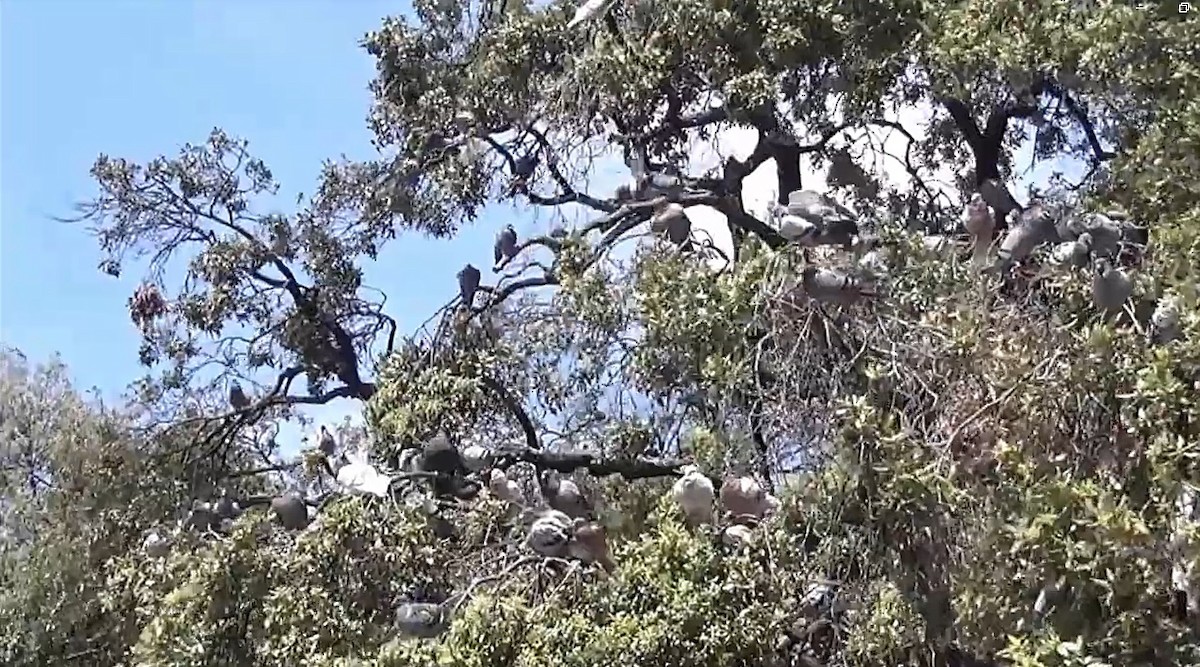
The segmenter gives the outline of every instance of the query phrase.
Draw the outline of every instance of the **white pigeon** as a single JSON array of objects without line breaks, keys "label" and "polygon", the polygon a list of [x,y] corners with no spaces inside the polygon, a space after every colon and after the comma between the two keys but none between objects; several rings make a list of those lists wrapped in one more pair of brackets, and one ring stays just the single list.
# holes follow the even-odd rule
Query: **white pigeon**
[{"label": "white pigeon", "polygon": [[698,467],[693,465],[686,465],[681,470],[683,474],[674,484],[672,490],[672,496],[690,522],[695,523],[704,523],[712,520],[715,491],[712,481],[700,471]]},{"label": "white pigeon", "polygon": [[390,477],[381,473],[367,461],[367,454],[360,448],[357,452],[347,454],[348,463],[339,468],[336,475],[336,481],[346,493],[357,495],[373,495],[381,497],[387,497],[391,481]]},{"label": "white pigeon", "polygon": [[799,216],[789,214],[779,215],[778,229],[781,236],[788,241],[803,244],[807,240],[814,239],[819,229],[817,225]]},{"label": "white pigeon", "polygon": [[1160,345],[1166,344],[1180,337],[1180,319],[1179,298],[1173,295],[1167,295],[1158,301],[1150,320],[1150,337],[1152,343]]},{"label": "white pigeon", "polygon": [[976,267],[986,266],[988,250],[991,244],[995,228],[995,219],[982,194],[976,192],[971,195],[963,214],[963,224],[964,228],[972,238],[973,246],[972,260]]},{"label": "white pigeon", "polygon": [[159,534],[157,531],[151,531],[145,535],[143,542],[143,547],[147,554],[158,559],[165,556],[170,552],[171,542],[169,538]]},{"label": "white pigeon", "polygon": [[568,29],[573,28],[583,22],[587,21],[600,14],[613,0],[587,0],[577,8],[572,19],[567,24]]},{"label": "white pigeon", "polygon": [[509,479],[504,471],[498,468],[491,470],[489,480],[489,489],[495,496],[509,502],[520,504],[523,500],[523,496],[519,484],[514,480]]}]

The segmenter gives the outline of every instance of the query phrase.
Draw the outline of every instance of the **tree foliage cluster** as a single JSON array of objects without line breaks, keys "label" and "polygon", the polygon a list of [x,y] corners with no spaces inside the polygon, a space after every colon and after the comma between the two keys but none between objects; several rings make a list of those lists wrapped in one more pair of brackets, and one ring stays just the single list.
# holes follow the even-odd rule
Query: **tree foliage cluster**
[{"label": "tree foliage cluster", "polygon": [[[1174,614],[1178,573],[1200,560],[1200,535],[1176,507],[1200,474],[1200,187],[1193,177],[1200,148],[1200,23],[1126,3],[875,0],[620,0],[569,29],[575,4],[418,0],[411,16],[388,18],[362,42],[377,64],[370,118],[379,159],[327,163],[314,194],[288,214],[262,213],[278,185],[244,142],[216,129],[206,141],[144,164],[102,155],[93,170],[99,194],[81,208],[106,255],[102,271],[146,268],[145,284],[129,302],[147,372],[128,409],[97,405],[70,389],[60,366],[32,368],[16,354],[5,355],[0,397],[4,545],[0,562],[0,661],[4,664],[340,666],[443,665],[1200,665],[1200,619]],[[1099,312],[1087,272],[1053,264],[1048,243],[1009,274],[981,272],[958,247],[932,249],[921,234],[962,235],[962,204],[989,183],[1005,183],[1019,202],[1042,201],[1061,222],[1116,208],[1148,233],[1148,244],[1119,258],[1134,287],[1121,312]],[[485,490],[472,500],[421,502],[425,481],[402,473],[412,452],[438,434],[484,447],[533,504],[539,468],[573,472],[607,531],[616,569],[530,557],[522,510]],[[363,273],[403,233],[450,237],[511,201],[554,216],[552,228],[520,240],[516,255],[408,336]],[[831,193],[856,210],[861,234],[878,234],[887,269],[874,297],[832,304],[816,301],[801,277],[806,265],[847,267],[854,251],[797,248],[745,200],[746,177],[769,169],[780,205],[801,187],[802,159],[827,169]],[[272,434],[300,408],[341,398],[362,401],[366,426],[337,428],[338,445],[398,474],[389,499],[336,494],[315,450],[289,462]],[[615,153],[674,179],[667,200],[722,213],[734,242],[732,262],[716,269],[697,246],[653,240],[621,253],[663,204],[596,184],[596,172]],[[689,526],[668,493],[686,460],[713,477],[756,475],[782,502],[740,549],[723,542],[721,526]],[[142,536],[182,520],[190,499],[237,498],[246,511],[219,530],[175,531],[167,553],[151,554]],[[457,600],[448,629],[434,639],[402,638],[395,623],[398,604]],[[306,529],[287,529],[271,517],[270,499],[289,490],[310,495],[319,509]],[[688,149],[740,128],[745,150],[702,172]],[[1019,193],[1015,147],[1029,140],[1035,161],[1075,165]],[[1156,339],[1151,313],[1168,300],[1178,308],[1175,336]],[[888,155],[875,138],[883,130],[906,138],[903,153]],[[250,399],[233,408],[223,399],[235,380]],[[929,110],[923,128],[907,118],[913,109]],[[1020,215],[996,221],[1001,237]]]}]

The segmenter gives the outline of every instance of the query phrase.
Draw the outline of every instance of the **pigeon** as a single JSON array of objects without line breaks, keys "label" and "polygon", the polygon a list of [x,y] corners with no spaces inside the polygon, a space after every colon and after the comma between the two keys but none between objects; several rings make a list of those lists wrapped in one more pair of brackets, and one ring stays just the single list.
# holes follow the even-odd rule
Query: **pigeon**
[{"label": "pigeon", "polygon": [[310,517],[306,504],[299,494],[290,492],[273,499],[270,505],[271,509],[282,526],[287,529],[294,530],[305,528],[310,523]]},{"label": "pigeon", "polygon": [[142,544],[143,548],[148,555],[157,558],[162,558],[169,554],[171,546],[171,542],[170,538],[152,530],[146,534]]},{"label": "pigeon", "polygon": [[319,431],[318,447],[321,452],[327,456],[333,456],[336,451],[336,442],[332,434],[325,425],[321,425]]},{"label": "pigeon", "polygon": [[571,519],[563,513],[556,510],[544,510],[535,514],[527,536],[527,544],[538,554],[551,557],[560,557],[566,554],[569,542],[573,532],[574,525]]},{"label": "pigeon", "polygon": [[750,477],[731,477],[725,480],[720,490],[720,502],[735,523],[758,520],[764,515],[766,509],[765,502],[765,491],[757,481]]},{"label": "pigeon", "polygon": [[855,277],[848,275],[836,270],[807,266],[802,272],[802,283],[805,293],[811,298],[820,302],[837,302],[847,304],[852,303],[863,297],[875,296],[874,290]]},{"label": "pigeon", "polygon": [[1002,272],[1007,270],[1011,265],[1028,257],[1036,247],[1049,238],[1055,233],[1054,221],[1048,208],[1040,204],[1034,204],[1020,212],[1015,225],[1007,231],[1000,245],[996,267]]},{"label": "pigeon", "polygon": [[395,613],[395,624],[399,632],[405,636],[423,639],[432,639],[441,635],[450,627],[448,610],[440,604],[428,603],[405,603],[398,606]]},{"label": "pigeon", "polygon": [[686,242],[691,232],[691,221],[682,205],[672,202],[664,202],[655,207],[655,211],[651,219],[651,230],[656,233],[665,233],[668,239],[677,246]]},{"label": "pigeon", "polygon": [[721,534],[722,542],[729,547],[736,549],[743,549],[748,547],[754,543],[754,535],[752,529],[747,526],[739,524],[734,524],[725,528]]},{"label": "pigeon", "polygon": [[392,481],[389,476],[381,473],[367,461],[367,456],[365,451],[360,450],[347,456],[348,462],[339,468],[336,475],[336,480],[339,485],[346,493],[354,495],[372,495],[387,498]]},{"label": "pigeon", "polygon": [[211,505],[198,499],[194,499],[189,512],[184,522],[185,527],[203,532],[203,531],[215,529],[220,520],[215,513]]},{"label": "pigeon", "polygon": [[521,504],[524,499],[519,484],[514,480],[509,479],[504,471],[499,469],[492,469],[490,472],[488,485],[491,492],[497,497],[512,503]]},{"label": "pigeon", "polygon": [[481,275],[480,270],[468,263],[457,274],[460,292],[460,296],[464,305],[470,308],[473,304],[475,295],[480,285]]},{"label": "pigeon", "polygon": [[221,519],[236,519],[241,513],[241,508],[238,503],[228,496],[224,496],[217,501],[213,506],[213,511],[216,516]]},{"label": "pigeon", "polygon": [[972,239],[972,260],[976,267],[986,266],[988,250],[991,244],[995,229],[995,219],[981,193],[977,192],[972,195],[965,208],[963,215],[963,226]]},{"label": "pigeon", "polygon": [[1181,333],[1180,328],[1180,318],[1179,299],[1173,295],[1168,295],[1160,299],[1151,315],[1149,333],[1151,343],[1157,345],[1164,345],[1178,339]]},{"label": "pigeon", "polygon": [[595,563],[611,573],[615,568],[615,564],[612,559],[608,546],[606,532],[603,526],[596,522],[591,522],[576,518],[573,535],[568,544],[568,555],[585,563]]},{"label": "pigeon", "polygon": [[1120,311],[1132,294],[1133,286],[1131,279],[1121,269],[1113,267],[1109,260],[1102,258],[1098,258],[1093,262],[1092,296],[1093,302],[1098,309],[1110,314]]},{"label": "pigeon", "polygon": [[479,472],[488,467],[491,463],[492,455],[488,450],[481,446],[476,444],[464,448],[461,453],[464,466],[468,471],[475,472]]},{"label": "pigeon", "polygon": [[244,392],[240,384],[236,381],[231,383],[229,391],[229,402],[232,408],[236,410],[242,410],[250,405],[250,400]]},{"label": "pigeon", "polygon": [[585,0],[577,9],[567,25],[568,30],[602,13],[613,0]]},{"label": "pigeon", "polygon": [[497,272],[501,269],[502,264],[512,260],[517,255],[517,235],[515,229],[511,224],[507,224],[497,235],[494,245],[494,259],[493,272]]},{"label": "pigeon", "polygon": [[590,502],[584,497],[576,483],[568,479],[561,479],[553,472],[549,470],[544,470],[539,477],[539,486],[548,506],[573,518],[586,518],[591,515],[592,509]]},{"label": "pigeon", "polygon": [[811,245],[842,245],[849,248],[853,240],[854,236],[858,234],[857,215],[828,196],[808,190],[798,190],[790,193],[786,208],[788,214],[800,217],[815,225],[818,229],[812,236]]},{"label": "pigeon", "polygon": [[1078,268],[1087,266],[1092,245],[1092,237],[1089,232],[1084,232],[1072,241],[1067,241],[1056,245],[1052,253],[1052,259],[1056,264]]},{"label": "pigeon", "polygon": [[715,490],[712,481],[700,471],[698,467],[693,465],[686,465],[681,469],[682,475],[674,484],[672,490],[673,498],[691,524],[707,523],[712,521]]}]

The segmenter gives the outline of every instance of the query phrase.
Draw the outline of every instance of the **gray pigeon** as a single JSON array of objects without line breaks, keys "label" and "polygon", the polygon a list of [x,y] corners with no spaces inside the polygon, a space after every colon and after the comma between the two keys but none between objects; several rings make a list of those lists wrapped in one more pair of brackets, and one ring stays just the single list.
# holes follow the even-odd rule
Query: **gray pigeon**
[{"label": "gray pigeon", "polygon": [[681,245],[687,241],[691,232],[691,221],[682,205],[671,202],[665,202],[656,207],[655,212],[651,219],[651,230],[657,233],[664,233],[671,242],[677,245]]},{"label": "gray pigeon", "polygon": [[294,530],[302,529],[308,525],[309,521],[308,509],[303,499],[294,491],[275,498],[271,501],[270,506],[279,522],[284,528]]},{"label": "gray pigeon", "polygon": [[1097,308],[1107,313],[1112,313],[1120,311],[1124,304],[1132,295],[1133,287],[1132,280],[1121,269],[1113,267],[1109,260],[1102,258],[1097,258],[1093,263],[1094,272],[1092,282],[1092,295],[1093,301]]},{"label": "gray pigeon", "polygon": [[497,235],[494,245],[494,260],[493,271],[496,272],[500,270],[502,261],[505,262],[510,261],[517,255],[517,234],[514,228],[511,224],[507,224]]},{"label": "gray pigeon", "polygon": [[861,298],[875,295],[874,290],[855,277],[848,275],[836,270],[808,266],[802,272],[802,284],[805,292],[809,297],[822,302],[828,302],[851,303]]},{"label": "gray pigeon", "polygon": [[398,631],[405,636],[424,639],[432,639],[441,635],[449,628],[449,614],[443,605],[431,603],[407,603],[397,606],[395,614],[395,624]]},{"label": "gray pigeon", "polygon": [[1083,232],[1077,239],[1061,243],[1056,246],[1052,254],[1053,261],[1058,264],[1075,268],[1082,268],[1088,265],[1092,246],[1092,236],[1087,232]]},{"label": "gray pigeon", "polygon": [[799,190],[789,193],[787,211],[789,215],[797,216],[816,225],[817,229],[808,245],[841,245],[849,248],[854,236],[858,234],[857,218],[854,213],[831,198],[823,194],[807,190]]},{"label": "gray pigeon", "polygon": [[568,479],[560,479],[558,475],[549,470],[544,470],[539,477],[539,487],[548,505],[553,509],[561,512],[573,518],[590,518],[593,509],[588,499],[584,496],[575,482]]},{"label": "gray pigeon", "polygon": [[457,274],[460,292],[460,296],[463,302],[468,308],[472,306],[477,291],[480,285],[481,275],[480,270],[468,263]]},{"label": "gray pigeon", "polygon": [[1179,299],[1171,294],[1159,300],[1151,316],[1149,333],[1151,342],[1157,345],[1164,345],[1180,337],[1180,314],[1178,305]]},{"label": "gray pigeon", "polygon": [[1048,208],[1040,204],[1034,204],[1020,212],[1013,227],[1008,230],[1001,242],[998,254],[997,268],[1002,272],[1015,263],[1027,258],[1035,248],[1054,234],[1054,220]]}]

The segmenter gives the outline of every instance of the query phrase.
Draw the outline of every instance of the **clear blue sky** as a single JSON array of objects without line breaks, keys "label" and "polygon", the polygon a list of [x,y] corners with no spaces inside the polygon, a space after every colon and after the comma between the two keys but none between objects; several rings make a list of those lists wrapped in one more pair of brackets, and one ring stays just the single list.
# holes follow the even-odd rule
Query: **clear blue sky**
[{"label": "clear blue sky", "polygon": [[[69,214],[73,203],[94,193],[88,170],[99,152],[144,162],[160,153],[173,154],[183,142],[202,142],[214,125],[250,140],[250,151],[265,160],[282,185],[281,206],[289,206],[298,191],[312,192],[323,158],[368,158],[374,153],[366,123],[374,61],[357,43],[386,16],[407,10],[407,2],[312,0],[157,0],[5,0],[0,20],[0,339],[39,361],[59,351],[82,388],[96,386],[112,397],[140,374],[136,361],[138,338],[124,307],[138,275],[109,278],[95,269],[100,257],[95,243],[82,227],[54,222],[48,216]],[[453,240],[431,240],[411,235],[401,238],[367,271],[367,282],[388,292],[389,311],[409,332],[456,293],[455,271],[469,260],[482,267],[490,265],[491,237],[502,221],[489,214],[490,222],[479,224]]]}]

